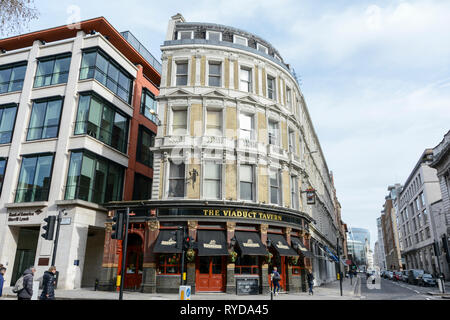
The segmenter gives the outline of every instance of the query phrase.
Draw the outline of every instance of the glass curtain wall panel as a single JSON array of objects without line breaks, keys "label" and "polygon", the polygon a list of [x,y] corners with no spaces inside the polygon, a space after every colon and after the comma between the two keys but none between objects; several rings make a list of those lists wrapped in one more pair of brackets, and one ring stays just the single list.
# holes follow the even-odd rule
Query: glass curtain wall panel
[{"label": "glass curtain wall panel", "polygon": [[20,91],[22,90],[24,78],[25,76],[27,64],[26,62],[21,62],[19,63],[0,66],[0,94],[9,92]]},{"label": "glass curtain wall panel", "polygon": [[129,119],[117,109],[102,99],[92,94],[85,95],[80,95],[77,115],[77,119],[75,127],[75,135],[82,134],[87,134],[107,144],[124,153],[127,152],[128,127]]},{"label": "glass curtain wall panel", "polygon": [[34,87],[39,87],[58,84],[67,83],[70,66],[71,56],[70,54],[66,54],[62,55],[56,56],[46,58],[38,59],[38,64],[35,78],[34,83]]},{"label": "glass curtain wall panel", "polygon": [[13,131],[16,119],[17,105],[4,105],[0,107],[0,144],[6,144],[11,142],[12,138]]},{"label": "glass curtain wall panel", "polygon": [[80,72],[80,80],[90,79],[94,78],[109,89],[127,103],[131,103],[133,77],[121,67],[116,62],[100,49],[91,49],[83,52],[83,55]]},{"label": "glass curtain wall panel", "polygon": [[48,197],[51,179],[51,173],[53,162],[53,154],[42,154],[44,155],[24,156],[22,162],[17,189],[16,192],[15,202],[47,201]]},{"label": "glass curtain wall panel", "polygon": [[86,151],[72,151],[69,168],[65,196],[65,200],[79,199],[96,203],[104,203],[110,201],[118,201],[122,199],[123,182],[124,174],[124,168],[117,164],[102,157]]}]

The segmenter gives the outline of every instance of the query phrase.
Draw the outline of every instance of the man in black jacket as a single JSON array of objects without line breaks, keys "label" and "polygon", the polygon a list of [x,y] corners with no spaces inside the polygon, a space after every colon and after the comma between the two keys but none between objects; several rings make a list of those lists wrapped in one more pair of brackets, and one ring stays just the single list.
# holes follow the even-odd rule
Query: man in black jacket
[{"label": "man in black jacket", "polygon": [[56,268],[55,266],[51,266],[47,272],[46,270],[43,276],[43,290],[40,296],[41,301],[42,300],[54,300],[55,298],[54,290],[55,282],[55,278]]},{"label": "man in black jacket", "polygon": [[18,300],[31,300],[31,299],[33,295],[33,280],[35,271],[36,271],[34,267],[31,267],[23,272],[23,289],[18,292]]}]

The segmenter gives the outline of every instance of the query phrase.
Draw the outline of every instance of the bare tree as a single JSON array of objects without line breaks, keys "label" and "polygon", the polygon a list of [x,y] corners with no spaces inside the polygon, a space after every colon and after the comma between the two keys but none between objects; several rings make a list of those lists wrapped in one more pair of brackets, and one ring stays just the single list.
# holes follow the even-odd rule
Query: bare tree
[{"label": "bare tree", "polygon": [[38,19],[38,11],[34,5],[34,0],[0,0],[0,36],[7,36],[16,35],[22,33],[23,29],[28,27],[29,22],[34,19]]}]

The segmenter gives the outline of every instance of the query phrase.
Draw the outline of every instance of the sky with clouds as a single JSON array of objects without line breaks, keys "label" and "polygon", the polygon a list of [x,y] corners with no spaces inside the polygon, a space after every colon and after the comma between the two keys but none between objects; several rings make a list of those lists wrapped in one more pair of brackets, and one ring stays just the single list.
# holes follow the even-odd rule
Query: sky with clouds
[{"label": "sky with clouds", "polygon": [[277,0],[169,1],[102,1],[34,0],[40,14],[39,20],[30,23],[30,31],[62,25],[103,15],[119,31],[130,30],[156,57],[160,57],[160,46],[164,40],[168,21],[173,14],[180,13],[190,22],[209,22],[234,26],[258,35],[276,47],[285,61],[293,66],[301,81],[301,87],[330,170],[334,173],[337,194],[342,206],[343,220],[353,227],[369,228],[373,245],[377,238],[376,219],[380,214],[388,186],[397,183],[404,183],[424,149],[436,146],[450,128],[450,1],[432,0],[356,0]]}]

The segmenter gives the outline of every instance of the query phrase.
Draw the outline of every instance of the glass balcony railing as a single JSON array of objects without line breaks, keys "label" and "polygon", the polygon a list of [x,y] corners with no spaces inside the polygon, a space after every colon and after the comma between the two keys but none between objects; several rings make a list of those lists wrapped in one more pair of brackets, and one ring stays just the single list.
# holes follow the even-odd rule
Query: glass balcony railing
[{"label": "glass balcony railing", "polygon": [[121,34],[127,41],[129,43],[142,55],[144,59],[145,59],[156,69],[159,74],[161,74],[162,70],[162,65],[139,41],[130,31],[123,31],[125,32],[121,32]]}]

